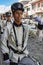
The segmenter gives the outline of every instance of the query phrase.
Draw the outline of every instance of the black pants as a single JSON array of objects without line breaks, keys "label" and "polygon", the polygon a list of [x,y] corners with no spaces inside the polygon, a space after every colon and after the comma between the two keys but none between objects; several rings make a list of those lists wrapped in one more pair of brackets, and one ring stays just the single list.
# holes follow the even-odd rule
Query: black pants
[{"label": "black pants", "polygon": [[18,65],[18,64],[14,62],[10,62],[10,65]]}]

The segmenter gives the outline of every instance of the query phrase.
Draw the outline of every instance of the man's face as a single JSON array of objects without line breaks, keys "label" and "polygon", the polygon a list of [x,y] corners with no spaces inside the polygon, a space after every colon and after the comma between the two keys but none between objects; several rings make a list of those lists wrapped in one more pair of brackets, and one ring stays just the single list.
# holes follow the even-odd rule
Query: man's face
[{"label": "man's face", "polygon": [[17,22],[20,22],[22,17],[23,12],[21,11],[23,10],[17,10],[17,11],[13,13],[14,20]]},{"label": "man's face", "polygon": [[6,19],[6,16],[3,15],[3,19]]},{"label": "man's face", "polygon": [[8,16],[6,18],[7,20],[11,20],[9,19],[12,17]]}]

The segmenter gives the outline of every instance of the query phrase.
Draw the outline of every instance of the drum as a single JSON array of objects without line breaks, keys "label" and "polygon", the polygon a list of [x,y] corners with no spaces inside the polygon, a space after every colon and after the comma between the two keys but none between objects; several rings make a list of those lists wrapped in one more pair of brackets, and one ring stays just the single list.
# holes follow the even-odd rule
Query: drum
[{"label": "drum", "polygon": [[29,57],[26,56],[22,58],[18,64],[19,65],[41,65],[36,59]]}]

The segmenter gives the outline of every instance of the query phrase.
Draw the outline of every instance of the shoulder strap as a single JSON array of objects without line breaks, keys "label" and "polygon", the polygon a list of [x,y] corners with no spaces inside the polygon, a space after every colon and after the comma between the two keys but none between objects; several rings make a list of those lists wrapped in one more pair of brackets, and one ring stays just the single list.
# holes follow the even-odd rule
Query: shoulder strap
[{"label": "shoulder strap", "polygon": [[[15,30],[14,24],[13,23],[13,28],[15,36],[16,45],[18,48],[18,42]],[[24,47],[24,26],[22,24],[23,29],[23,33],[22,40],[22,47]]]},{"label": "shoulder strap", "polygon": [[14,24],[13,25],[13,29],[15,36],[16,45],[18,48],[18,44],[16,43],[18,43],[16,34]]}]

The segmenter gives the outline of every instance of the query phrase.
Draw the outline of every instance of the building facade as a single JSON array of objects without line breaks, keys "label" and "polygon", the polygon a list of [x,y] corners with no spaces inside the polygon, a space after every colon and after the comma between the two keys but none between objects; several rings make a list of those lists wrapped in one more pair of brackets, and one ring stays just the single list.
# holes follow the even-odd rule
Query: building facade
[{"label": "building facade", "polygon": [[24,13],[28,13],[28,16],[33,15],[33,16],[37,14],[39,16],[43,17],[43,0],[21,0],[18,2],[22,2],[24,5],[25,10]]}]

